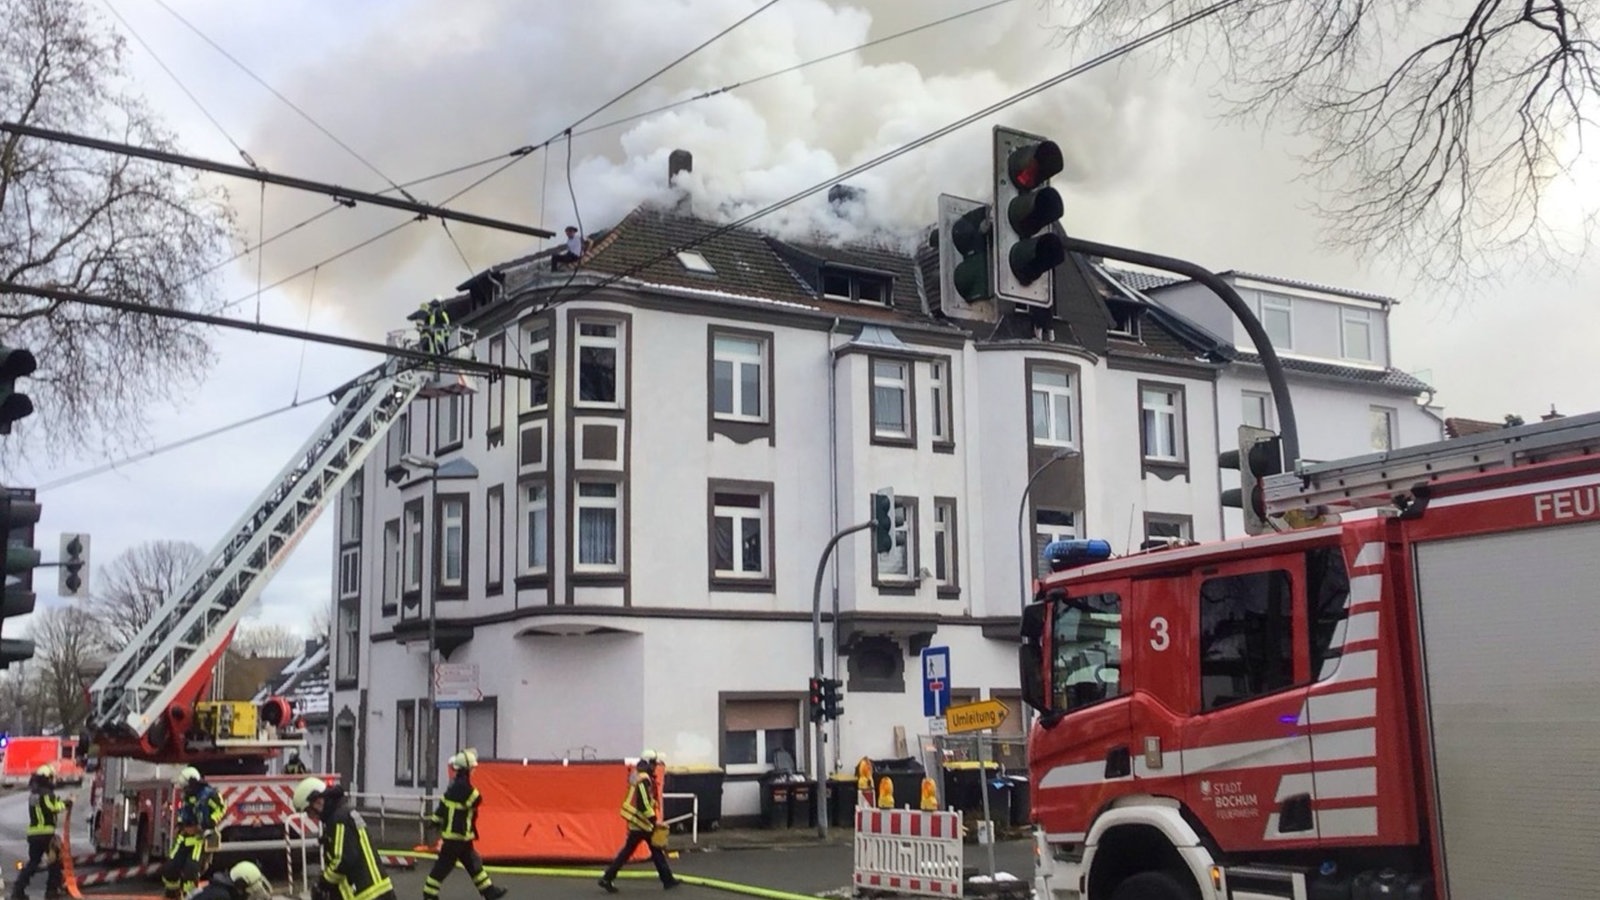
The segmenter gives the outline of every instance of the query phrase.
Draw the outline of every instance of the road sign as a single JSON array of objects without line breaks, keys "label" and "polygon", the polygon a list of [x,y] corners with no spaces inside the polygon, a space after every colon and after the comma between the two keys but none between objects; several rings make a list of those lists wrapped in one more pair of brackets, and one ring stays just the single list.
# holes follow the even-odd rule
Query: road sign
[{"label": "road sign", "polygon": [[943,716],[927,717],[928,734],[931,736],[944,736],[948,734],[947,724],[946,720]]},{"label": "road sign", "polygon": [[434,678],[435,698],[435,706],[440,709],[457,708],[462,704],[480,701],[484,698],[479,685],[478,665],[470,663],[438,663],[435,668]]},{"label": "road sign", "polygon": [[1009,710],[1000,700],[990,699],[949,708],[945,714],[948,732],[954,734],[998,728],[1006,720]]},{"label": "road sign", "polygon": [[942,716],[949,707],[951,700],[950,660],[948,647],[926,647],[920,653],[922,673],[923,697],[923,715],[930,718]]}]

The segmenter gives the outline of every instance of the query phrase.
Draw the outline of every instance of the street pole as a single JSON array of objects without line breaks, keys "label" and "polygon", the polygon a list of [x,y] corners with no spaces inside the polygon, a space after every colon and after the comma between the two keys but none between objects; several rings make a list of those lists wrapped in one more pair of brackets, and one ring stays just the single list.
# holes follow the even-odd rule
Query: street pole
[{"label": "street pole", "polygon": [[[875,523],[871,518],[864,522],[847,528],[835,534],[826,545],[819,559],[814,580],[812,626],[813,660],[813,677],[820,679],[823,675],[824,648],[821,632],[821,595],[825,571],[833,550],[843,538],[856,532],[872,528]],[[827,839],[826,792],[825,733],[824,722],[814,720],[814,749],[813,764],[815,771],[815,807],[817,811],[818,838]]]},{"label": "street pole", "polygon": [[[1032,543],[1026,524],[1026,510],[1032,487],[1039,477],[1056,462],[1080,454],[1077,450],[1063,447],[1058,449],[1032,473],[1025,485],[1019,501],[1018,522],[1020,587],[1019,592],[1021,609],[1025,610],[1030,600],[1029,560]],[[1025,703],[1022,707],[1022,729],[1024,741],[1026,743],[1031,722],[1031,712]]]},{"label": "street pole", "polygon": [[987,730],[977,732],[978,746],[980,789],[985,827],[985,842],[989,876],[992,882],[996,873],[996,865],[994,852],[995,832],[995,824],[991,816],[990,791],[990,778],[987,767],[989,754],[988,749]]},{"label": "street pole", "polygon": [[[439,716],[436,706],[436,676],[434,655],[437,644],[437,589],[440,573],[434,572],[435,584],[429,589],[429,627],[427,655],[428,720],[424,724],[433,752],[434,758],[424,795],[431,799],[437,775],[438,742],[439,738],[437,724]],[[436,529],[442,525],[438,508],[438,469],[436,465],[432,471],[431,478],[430,504],[432,508],[432,520]],[[422,762],[427,762],[426,754]],[[425,535],[424,545],[428,544]]]}]

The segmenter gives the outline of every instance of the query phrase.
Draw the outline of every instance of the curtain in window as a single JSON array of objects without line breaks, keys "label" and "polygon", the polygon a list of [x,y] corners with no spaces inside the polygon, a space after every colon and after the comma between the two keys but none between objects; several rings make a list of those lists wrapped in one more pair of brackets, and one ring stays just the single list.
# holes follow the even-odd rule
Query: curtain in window
[{"label": "curtain in window", "polygon": [[716,516],[714,523],[714,536],[715,566],[717,570],[725,571],[733,569],[733,527],[731,517],[723,516]]},{"label": "curtain in window", "polygon": [[580,564],[615,565],[617,560],[616,510],[605,508],[585,508],[579,510],[578,535]]}]

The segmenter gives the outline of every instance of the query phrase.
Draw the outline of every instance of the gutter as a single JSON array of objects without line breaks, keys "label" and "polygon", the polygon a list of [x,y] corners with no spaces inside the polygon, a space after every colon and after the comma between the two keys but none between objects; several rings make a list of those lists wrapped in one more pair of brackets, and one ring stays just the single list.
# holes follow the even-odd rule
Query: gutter
[{"label": "gutter", "polygon": [[[830,527],[829,534],[836,534],[841,529],[838,490],[839,479],[838,438],[837,366],[842,355],[839,351],[846,345],[835,345],[834,338],[843,319],[836,315],[824,335],[828,349],[828,406]],[[830,678],[838,679],[839,650],[838,645],[840,602],[840,566],[836,558],[832,567],[832,621],[833,651],[830,664]],[[831,724],[831,740],[833,749],[834,769],[838,767],[840,732],[839,719],[834,719]],[[823,759],[816,762],[820,766],[827,764]]]}]

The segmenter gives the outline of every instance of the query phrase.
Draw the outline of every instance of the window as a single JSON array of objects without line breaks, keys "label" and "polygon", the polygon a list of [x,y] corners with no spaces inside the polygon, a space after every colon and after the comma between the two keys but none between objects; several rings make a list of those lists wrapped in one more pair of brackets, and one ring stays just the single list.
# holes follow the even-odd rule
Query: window
[{"label": "window", "polygon": [[1156,513],[1147,513],[1145,517],[1145,532],[1146,544],[1162,545],[1175,541],[1192,541],[1192,524],[1191,517]]},{"label": "window", "polygon": [[355,680],[358,676],[359,649],[361,645],[359,607],[358,603],[340,603],[338,609],[338,638],[337,655],[338,663],[337,678],[342,681]]},{"label": "window", "polygon": [[621,570],[621,485],[615,482],[580,481],[577,485],[575,509],[577,538],[575,550],[577,558],[575,568],[582,570]]},{"label": "window", "polygon": [[486,524],[486,567],[485,583],[487,588],[497,589],[503,584],[504,528],[504,487],[496,484],[488,489],[485,496]]},{"label": "window", "polygon": [[549,532],[548,527],[548,488],[545,482],[526,482],[521,487],[521,498],[523,529],[523,544],[521,556],[521,571],[528,574],[546,571],[548,563]]},{"label": "window", "polygon": [[621,405],[620,386],[620,358],[621,344],[620,325],[616,323],[579,322],[577,339],[579,403],[604,405]]},{"label": "window", "polygon": [[933,574],[937,585],[941,588],[954,588],[958,586],[956,511],[955,499],[935,499],[933,506],[934,569]]},{"label": "window", "polygon": [[400,464],[401,458],[410,452],[410,413],[408,409],[397,416],[386,439],[387,466],[392,467]]},{"label": "window", "polygon": [[340,552],[339,565],[339,597],[344,598],[350,598],[359,594],[360,584],[360,546],[346,547]]},{"label": "window", "polygon": [[825,271],[823,275],[823,294],[825,298],[831,299],[850,300],[852,296],[851,280],[847,274],[836,271]]},{"label": "window", "polygon": [[913,577],[916,559],[915,546],[915,533],[914,498],[896,496],[891,514],[891,533],[892,545],[888,551],[876,554],[876,576],[882,580],[907,580]]},{"label": "window", "polygon": [[1372,343],[1372,319],[1370,311],[1363,309],[1352,309],[1346,308],[1341,310],[1341,319],[1342,355],[1347,359],[1370,362],[1374,358]]},{"label": "window", "polygon": [[1049,572],[1049,567],[1044,558],[1044,552],[1049,543],[1060,540],[1068,540],[1076,538],[1075,515],[1071,512],[1049,509],[1037,509],[1035,513],[1036,526],[1035,535],[1037,572]]},{"label": "window", "polygon": [[[493,378],[488,382],[486,399],[487,405],[487,430],[492,433],[504,429],[504,404],[505,378]],[[488,347],[488,359],[491,365],[505,365],[506,345],[504,335],[498,335],[490,340]]]},{"label": "window", "polygon": [[397,705],[395,753],[395,779],[397,785],[411,786],[415,783],[416,709],[415,701],[401,700]]},{"label": "window", "polygon": [[800,700],[725,700],[723,708],[723,742],[722,763],[728,774],[750,774],[769,771],[778,766],[799,770],[799,746]]},{"label": "window", "polygon": [[430,703],[425,699],[418,699],[416,703],[419,728],[421,732],[419,752],[418,756],[420,765],[416,785],[424,787],[437,787],[439,767],[438,752],[439,716],[437,711],[430,709]]},{"label": "window", "polygon": [[386,523],[384,527],[383,552],[383,580],[381,600],[383,615],[394,615],[399,606],[402,550],[400,520],[396,519]]},{"label": "window", "polygon": [[1120,677],[1121,621],[1120,596],[1112,592],[1059,599],[1055,604],[1052,623],[1050,675],[1053,711],[1069,712],[1120,695],[1123,691]]},{"label": "window", "polygon": [[715,270],[702,254],[692,251],[680,251],[675,255],[686,270],[704,274],[715,274]]},{"label": "window", "polygon": [[719,578],[748,579],[770,578],[768,565],[770,540],[767,532],[769,493],[731,489],[713,491],[712,544],[712,565],[714,575]]},{"label": "window", "polygon": [[488,697],[480,701],[463,703],[458,719],[458,735],[456,746],[475,748],[480,759],[494,759],[497,755],[497,697]]},{"label": "window", "polygon": [[526,351],[527,365],[530,371],[545,374],[545,378],[530,378],[522,380],[526,386],[522,394],[522,411],[529,412],[546,408],[548,404],[550,365],[549,340],[549,328],[542,325],[536,325],[528,328],[525,333],[524,344]]},{"label": "window", "polygon": [[1031,390],[1033,439],[1036,444],[1056,446],[1071,446],[1075,445],[1072,406],[1073,395],[1071,375],[1065,370],[1039,368],[1033,371]]},{"label": "window", "polygon": [[1258,428],[1271,429],[1274,410],[1271,394],[1245,390],[1242,394],[1242,424]]},{"label": "window", "polygon": [[420,591],[422,583],[423,559],[423,511],[420,500],[408,504],[404,512],[405,524],[405,575],[404,589],[409,592]]},{"label": "window", "polygon": [[909,363],[889,360],[871,360],[871,410],[874,437],[907,440],[912,438],[909,384]]},{"label": "window", "polygon": [[465,580],[466,511],[468,506],[464,497],[441,497],[439,499],[438,525],[439,531],[437,538],[439,542],[438,583],[441,588],[462,588]]},{"label": "window", "polygon": [[932,430],[932,438],[935,443],[949,443],[953,441],[951,417],[952,403],[950,391],[949,364],[943,361],[930,362],[929,375],[931,392]]},{"label": "window", "polygon": [[1184,393],[1181,388],[1167,387],[1141,387],[1141,396],[1143,452],[1147,459],[1167,461],[1182,461],[1184,457]]},{"label": "window", "polygon": [[1289,574],[1283,569],[1207,579],[1200,588],[1200,666],[1202,711],[1208,711],[1292,686],[1294,654],[1292,592]]},{"label": "window", "polygon": [[1370,408],[1371,445],[1373,450],[1382,451],[1392,450],[1395,445],[1395,421],[1396,411],[1391,408],[1374,406]]},{"label": "window", "polygon": [[442,451],[461,445],[463,438],[463,395],[456,393],[448,393],[436,399],[436,441],[438,449]]},{"label": "window", "polygon": [[1293,349],[1292,306],[1291,302],[1287,297],[1263,296],[1260,302],[1260,322],[1275,350],[1289,350]]},{"label": "window", "polygon": [[890,299],[891,284],[888,279],[869,276],[857,276],[855,283],[857,299],[861,302],[888,306]]},{"label": "window", "polygon": [[359,469],[341,492],[340,517],[340,544],[345,545],[359,543],[362,537],[363,511],[363,491],[364,485],[363,472]]},{"label": "window", "polygon": [[1349,616],[1348,607],[1350,580],[1341,549],[1337,546],[1315,548],[1306,552],[1306,603],[1308,610],[1308,634],[1310,645],[1310,673],[1318,681],[1332,673],[1328,663],[1334,662],[1341,656],[1342,646],[1334,646],[1344,632],[1344,625]]},{"label": "window", "polygon": [[732,335],[714,335],[713,340],[713,377],[712,392],[713,412],[718,418],[737,419],[751,421],[766,421],[764,400],[766,396],[764,378],[765,342],[758,338]]}]

